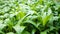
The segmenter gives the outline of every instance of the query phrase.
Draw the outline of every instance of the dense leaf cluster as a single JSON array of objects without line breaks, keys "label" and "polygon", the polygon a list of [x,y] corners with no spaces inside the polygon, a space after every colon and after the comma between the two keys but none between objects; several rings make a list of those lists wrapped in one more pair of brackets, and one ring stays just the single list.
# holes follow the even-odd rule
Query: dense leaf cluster
[{"label": "dense leaf cluster", "polygon": [[60,30],[60,1],[58,0],[0,0],[0,34],[59,34]]}]

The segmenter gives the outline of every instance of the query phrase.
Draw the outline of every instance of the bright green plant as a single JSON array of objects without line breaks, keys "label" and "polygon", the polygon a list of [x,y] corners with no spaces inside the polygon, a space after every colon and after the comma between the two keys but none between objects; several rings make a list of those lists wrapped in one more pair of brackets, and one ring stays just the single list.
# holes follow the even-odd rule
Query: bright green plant
[{"label": "bright green plant", "polygon": [[0,34],[59,34],[60,30],[59,32],[60,28],[60,1],[58,0],[0,0]]}]

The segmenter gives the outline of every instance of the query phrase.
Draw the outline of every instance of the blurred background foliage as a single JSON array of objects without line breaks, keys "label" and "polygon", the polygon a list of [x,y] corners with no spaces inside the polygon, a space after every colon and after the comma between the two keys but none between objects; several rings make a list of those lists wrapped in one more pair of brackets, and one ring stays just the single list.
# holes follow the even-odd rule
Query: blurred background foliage
[{"label": "blurred background foliage", "polygon": [[60,0],[0,0],[0,34],[60,34],[59,31],[60,33]]}]

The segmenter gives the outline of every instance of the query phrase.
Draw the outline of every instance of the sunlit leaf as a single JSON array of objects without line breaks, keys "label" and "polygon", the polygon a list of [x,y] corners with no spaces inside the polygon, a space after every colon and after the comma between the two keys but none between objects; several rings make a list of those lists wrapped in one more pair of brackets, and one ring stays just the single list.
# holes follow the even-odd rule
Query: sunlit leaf
[{"label": "sunlit leaf", "polygon": [[22,34],[31,34],[27,31],[23,31]]},{"label": "sunlit leaf", "polygon": [[12,32],[8,32],[10,33],[5,33],[8,34],[15,34]]},{"label": "sunlit leaf", "polygon": [[44,31],[39,34],[48,34],[46,33],[48,32]]},{"label": "sunlit leaf", "polygon": [[25,26],[15,25],[13,28],[16,30],[17,34],[21,34],[25,28]]},{"label": "sunlit leaf", "polygon": [[48,15],[43,19],[43,25],[45,25],[49,20],[52,15],[52,14]]}]

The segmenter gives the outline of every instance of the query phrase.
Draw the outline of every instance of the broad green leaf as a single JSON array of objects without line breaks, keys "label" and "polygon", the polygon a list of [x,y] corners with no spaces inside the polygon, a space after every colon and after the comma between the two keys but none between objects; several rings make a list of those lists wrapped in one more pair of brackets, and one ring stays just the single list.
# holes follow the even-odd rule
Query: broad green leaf
[{"label": "broad green leaf", "polygon": [[36,27],[39,31],[40,29],[38,27],[40,23],[35,24],[37,23],[34,22],[29,20],[28,20],[23,23],[28,23],[34,25],[34,27]]},{"label": "broad green leaf", "polygon": [[31,14],[29,13],[26,15],[18,21],[17,25],[22,23],[25,18],[29,15]]},{"label": "broad green leaf", "polygon": [[48,34],[46,33],[48,32],[44,31],[39,34]]},{"label": "broad green leaf", "polygon": [[51,26],[50,25],[50,30],[52,30],[56,27]]},{"label": "broad green leaf", "polygon": [[48,15],[43,19],[43,25],[45,25],[49,20],[52,15],[52,14]]},{"label": "broad green leaf", "polygon": [[6,20],[5,18],[4,24],[8,25],[9,26],[13,26],[13,22],[8,18]]},{"label": "broad green leaf", "polygon": [[31,34],[27,31],[23,31],[22,34]]},{"label": "broad green leaf", "polygon": [[36,30],[32,30],[32,33],[30,34],[35,34]]},{"label": "broad green leaf", "polygon": [[28,20],[23,23],[29,23],[35,26],[36,26],[36,23],[32,21]]},{"label": "broad green leaf", "polygon": [[2,34],[6,34],[4,32],[0,30],[0,33]]},{"label": "broad green leaf", "polygon": [[43,0],[39,0],[39,3],[42,4],[43,2]]},{"label": "broad green leaf", "polygon": [[25,15],[25,13],[21,11],[17,13],[16,18],[19,19],[23,18]]},{"label": "broad green leaf", "polygon": [[40,32],[40,34],[47,34],[48,30],[47,28],[47,30]]},{"label": "broad green leaf", "polygon": [[21,34],[25,28],[25,26],[15,25],[13,28],[16,30],[17,34]]},{"label": "broad green leaf", "polygon": [[8,32],[10,33],[5,33],[8,34],[15,34],[12,32]]},{"label": "broad green leaf", "polygon": [[1,30],[7,25],[5,24],[0,23],[0,30]]}]

